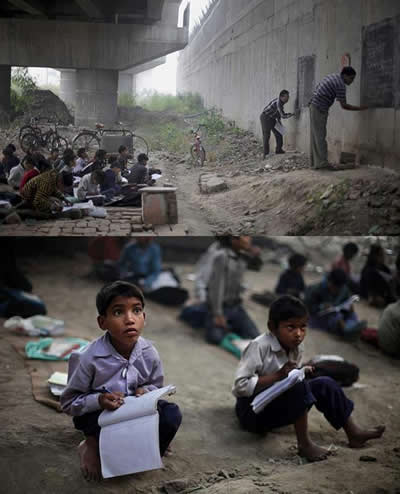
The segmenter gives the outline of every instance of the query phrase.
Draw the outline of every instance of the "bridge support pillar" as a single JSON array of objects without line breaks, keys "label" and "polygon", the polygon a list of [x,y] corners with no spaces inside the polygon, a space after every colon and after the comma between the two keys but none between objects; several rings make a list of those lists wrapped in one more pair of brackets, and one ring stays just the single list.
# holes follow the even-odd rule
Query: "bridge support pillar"
[{"label": "bridge support pillar", "polygon": [[92,70],[78,69],[76,72],[76,98],[75,125],[80,126],[88,126],[93,127],[97,121],[103,123],[109,126],[113,126],[117,120],[118,78],[118,70]]},{"label": "bridge support pillar", "polygon": [[7,113],[10,111],[10,99],[11,77],[11,66],[7,65],[0,65],[0,112],[3,111]]}]

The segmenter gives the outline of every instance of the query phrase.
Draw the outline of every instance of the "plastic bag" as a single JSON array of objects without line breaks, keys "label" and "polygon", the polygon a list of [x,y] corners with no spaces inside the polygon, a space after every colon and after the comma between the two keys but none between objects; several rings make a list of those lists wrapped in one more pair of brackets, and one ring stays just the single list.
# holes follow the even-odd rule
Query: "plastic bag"
[{"label": "plastic bag", "polygon": [[53,338],[43,338],[38,341],[34,341],[28,342],[25,346],[25,353],[29,359],[54,360],[68,360],[72,352],[83,348],[90,343],[89,342],[79,338],[71,338],[73,337],[63,339],[57,343],[58,347],[54,355],[51,351],[51,347],[57,344]]},{"label": "plastic bag", "polygon": [[14,330],[18,334],[32,336],[56,336],[64,334],[64,321],[45,316],[37,315],[25,319],[19,316],[15,316],[5,321],[4,326],[5,328]]}]

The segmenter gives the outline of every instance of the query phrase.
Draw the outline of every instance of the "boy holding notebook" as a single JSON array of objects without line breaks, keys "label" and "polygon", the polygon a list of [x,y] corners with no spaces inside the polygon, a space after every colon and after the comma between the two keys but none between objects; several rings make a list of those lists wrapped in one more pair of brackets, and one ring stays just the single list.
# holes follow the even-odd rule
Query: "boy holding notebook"
[{"label": "boy holding notebook", "polygon": [[244,351],[235,376],[233,392],[237,399],[236,412],[242,427],[250,432],[263,433],[278,427],[294,424],[297,438],[299,454],[309,461],[320,461],[327,458],[329,451],[312,442],[308,430],[308,412],[314,404],[336,430],[343,428],[348,438],[350,447],[357,448],[363,447],[367,440],[382,437],[385,427],[381,426],[368,430],[361,429],[353,420],[352,415],[354,406],[352,401],[347,398],[338,384],[330,377],[319,377],[299,382],[273,400],[257,415],[250,404],[258,393],[287,377],[290,371],[300,366],[304,348],[303,341],[305,337],[308,317],[307,309],[301,301],[291,296],[282,296],[271,305],[268,324],[269,332],[261,335],[252,341]]},{"label": "boy holding notebook", "polygon": [[[149,341],[140,336],[145,325],[144,298],[142,293],[134,284],[118,281],[104,286],[97,295],[96,304],[99,315],[97,320],[99,327],[106,333],[94,341],[81,352],[72,355],[69,363],[68,384],[61,396],[61,406],[64,412],[72,415],[75,427],[83,432],[86,438],[78,447],[80,456],[82,473],[87,480],[101,480],[101,473],[98,442],[100,431],[97,419],[103,410],[117,410],[124,402],[124,396],[138,396],[163,386],[164,375],[161,361],[157,351]],[[180,426],[182,416],[178,406],[163,400],[158,401],[160,453],[162,457]]]}]

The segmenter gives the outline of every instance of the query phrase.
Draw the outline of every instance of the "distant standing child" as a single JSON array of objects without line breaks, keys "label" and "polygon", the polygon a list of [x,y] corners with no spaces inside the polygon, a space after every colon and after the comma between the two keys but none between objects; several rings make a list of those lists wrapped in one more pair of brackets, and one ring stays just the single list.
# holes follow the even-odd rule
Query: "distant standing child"
[{"label": "distant standing child", "polygon": [[[158,352],[150,342],[141,336],[145,324],[144,299],[142,292],[136,286],[126,282],[117,281],[104,286],[97,295],[96,304],[99,315],[97,320],[99,326],[105,333],[86,347],[82,352],[73,355],[69,363],[69,378],[67,387],[62,393],[60,402],[63,411],[73,416],[73,421],[76,428],[84,433],[86,439],[80,443],[78,449],[80,457],[82,473],[87,480],[101,480],[101,470],[99,452],[99,442],[100,428],[97,420],[103,410],[116,411],[124,402],[124,396],[138,396],[163,386],[164,376],[162,365]],[[163,400],[158,400],[160,453],[162,457],[179,428],[182,417],[178,406]]]},{"label": "distant standing child", "polygon": [[282,147],[283,145],[283,136],[275,127],[277,123],[281,124],[281,118],[286,119],[291,117],[295,114],[289,113],[285,113],[284,106],[289,100],[289,92],[283,89],[280,93],[279,98],[276,98],[269,103],[264,109],[260,117],[263,136],[263,148],[264,152],[263,155],[264,159],[269,154],[270,150],[269,142],[271,131],[274,133],[277,145],[276,148],[276,154],[284,154],[285,152]]},{"label": "distant standing child", "polygon": [[347,285],[347,276],[343,270],[338,269],[330,272],[327,277],[319,283],[309,286],[306,291],[305,298],[305,302],[310,313],[310,327],[326,330],[345,336],[353,337],[360,333],[367,325],[366,321],[360,321],[352,306],[347,311],[333,311],[322,315],[321,312],[334,308],[345,302],[351,297],[351,293]]},{"label": "distant standing child", "polygon": [[305,284],[303,276],[304,270],[307,263],[307,258],[300,254],[295,253],[289,257],[289,268],[281,274],[275,290],[276,295],[292,295],[299,298],[303,297],[305,289]]},{"label": "distant standing child", "polygon": [[[386,429],[382,425],[369,430],[361,429],[352,418],[354,403],[347,398],[340,386],[331,377],[320,377],[302,381],[277,397],[262,410],[259,414],[255,414],[251,406],[251,402],[257,394],[286,377],[291,370],[300,367],[304,348],[303,343],[306,333],[308,315],[306,307],[300,300],[290,296],[283,296],[274,302],[270,308],[268,324],[269,332],[259,336],[249,344],[243,354],[235,376],[233,392],[237,399],[236,406],[236,413],[243,428],[253,433],[264,433],[273,429],[293,424],[296,432],[299,454],[311,462],[325,460],[329,454],[328,450],[319,446],[312,441],[308,429],[308,413],[314,404],[336,430],[343,428],[347,436],[350,448],[362,448],[368,440],[380,438]],[[312,369],[308,367],[307,371],[312,373]]]}]

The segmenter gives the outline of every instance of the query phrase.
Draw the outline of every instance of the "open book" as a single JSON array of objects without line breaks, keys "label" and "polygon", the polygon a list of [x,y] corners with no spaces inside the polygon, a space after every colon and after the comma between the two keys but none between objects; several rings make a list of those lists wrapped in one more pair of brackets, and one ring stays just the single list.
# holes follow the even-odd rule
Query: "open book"
[{"label": "open book", "polygon": [[269,403],[299,382],[304,380],[305,376],[305,369],[303,368],[301,369],[295,369],[290,372],[286,378],[274,384],[262,392],[257,395],[254,399],[251,404],[253,411],[257,414],[261,412]]},{"label": "open book", "polygon": [[103,479],[107,478],[156,469],[163,467],[159,447],[159,415],[157,409],[158,400],[167,395],[175,394],[176,386],[170,385],[147,393],[139,397],[129,396],[124,399],[124,404],[118,409],[114,411],[104,410],[99,417],[98,422],[101,428],[99,446]]},{"label": "open book", "polygon": [[353,303],[357,302],[360,300],[359,296],[355,295],[354,295],[342,303],[338,305],[323,310],[317,313],[318,316],[322,316],[331,313],[339,312],[343,310],[345,310],[349,311]]}]

